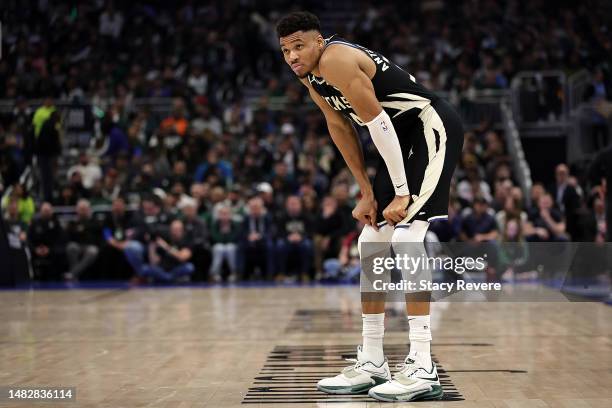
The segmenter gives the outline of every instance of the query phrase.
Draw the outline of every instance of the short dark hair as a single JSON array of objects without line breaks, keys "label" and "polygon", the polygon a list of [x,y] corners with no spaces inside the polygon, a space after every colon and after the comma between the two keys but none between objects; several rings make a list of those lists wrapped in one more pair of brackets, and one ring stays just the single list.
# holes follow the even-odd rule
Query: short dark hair
[{"label": "short dark hair", "polygon": [[282,17],[278,22],[276,28],[278,38],[287,36],[298,31],[308,31],[315,30],[320,32],[320,22],[317,16],[307,11],[302,11],[298,12],[292,12]]}]

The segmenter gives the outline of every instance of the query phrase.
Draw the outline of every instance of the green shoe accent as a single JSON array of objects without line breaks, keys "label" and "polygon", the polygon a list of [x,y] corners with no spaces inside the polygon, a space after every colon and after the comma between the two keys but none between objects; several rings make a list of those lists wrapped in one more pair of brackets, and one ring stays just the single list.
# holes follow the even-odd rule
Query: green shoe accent
[{"label": "green shoe accent", "polygon": [[387,381],[386,380],[379,382],[376,377],[372,377],[376,383],[374,384],[369,383],[367,384],[362,384],[348,387],[338,386],[321,386],[317,385],[317,389],[323,392],[334,394],[360,394],[368,391],[375,386]]},{"label": "green shoe accent", "polygon": [[369,393],[370,396],[376,399],[391,402],[395,401],[402,402],[424,400],[437,400],[441,399],[444,393],[441,386],[433,385],[431,391],[426,391],[420,394],[414,395],[407,399],[401,398],[402,396],[411,393],[397,394]]},{"label": "green shoe accent", "polygon": [[381,377],[375,376],[370,377],[375,381],[375,384],[371,386],[373,387],[387,382],[390,380]]},{"label": "green shoe accent", "polygon": [[432,390],[425,393],[417,396],[415,399],[422,400],[441,400],[444,394],[442,387],[438,385],[432,385]]}]

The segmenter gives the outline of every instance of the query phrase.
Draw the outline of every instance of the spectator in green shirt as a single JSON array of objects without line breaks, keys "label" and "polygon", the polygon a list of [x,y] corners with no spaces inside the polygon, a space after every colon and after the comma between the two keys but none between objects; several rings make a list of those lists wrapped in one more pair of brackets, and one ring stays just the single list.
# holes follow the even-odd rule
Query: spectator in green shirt
[{"label": "spectator in green shirt", "polygon": [[13,187],[12,192],[4,197],[2,201],[2,207],[3,209],[7,208],[8,204],[11,200],[15,200],[17,204],[19,216],[19,220],[29,225],[35,213],[35,204],[33,199],[27,192],[22,184],[16,183]]}]

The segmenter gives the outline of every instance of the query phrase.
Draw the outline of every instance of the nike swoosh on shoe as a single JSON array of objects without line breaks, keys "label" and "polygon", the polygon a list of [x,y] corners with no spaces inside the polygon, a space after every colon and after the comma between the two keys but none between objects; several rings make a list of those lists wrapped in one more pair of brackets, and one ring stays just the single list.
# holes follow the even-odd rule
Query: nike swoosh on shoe
[{"label": "nike swoosh on shoe", "polygon": [[366,369],[362,369],[363,371],[373,375],[381,377],[386,378],[386,371],[377,372],[375,371],[371,371]]},{"label": "nike swoosh on shoe", "polygon": [[434,377],[429,378],[427,377],[423,377],[421,376],[417,378],[430,381],[438,381],[439,379],[437,375]]}]

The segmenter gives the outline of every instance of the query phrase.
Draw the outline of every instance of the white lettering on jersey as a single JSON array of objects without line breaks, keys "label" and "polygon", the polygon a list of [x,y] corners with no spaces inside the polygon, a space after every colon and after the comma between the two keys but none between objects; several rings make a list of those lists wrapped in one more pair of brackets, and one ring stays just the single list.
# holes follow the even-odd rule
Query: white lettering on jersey
[{"label": "white lettering on jersey", "polygon": [[341,99],[344,105],[348,108],[352,108],[350,104],[347,99],[343,96],[341,96]]},{"label": "white lettering on jersey", "polygon": [[339,111],[345,109],[352,109],[352,107],[346,98],[343,96],[337,97],[339,96],[332,96],[330,97],[324,97],[324,98],[329,105],[335,110]]},{"label": "white lettering on jersey", "polygon": [[346,106],[343,102],[347,100],[343,97],[333,96],[329,97],[324,97],[324,98],[329,105],[335,110],[340,111],[347,108],[347,107],[350,108],[350,105]]},{"label": "white lettering on jersey", "polygon": [[[339,97],[335,96],[329,97],[323,97],[330,107],[337,111],[340,111],[344,109],[352,109],[346,98],[343,96]],[[354,112],[347,112],[352,119],[360,126],[365,126],[365,122],[360,119]]]},{"label": "white lettering on jersey", "polygon": [[366,48],[365,49],[365,50],[370,56],[377,65],[381,65],[382,63],[382,67],[381,69],[384,73],[389,67],[389,61],[386,57],[377,55],[376,53]]}]

